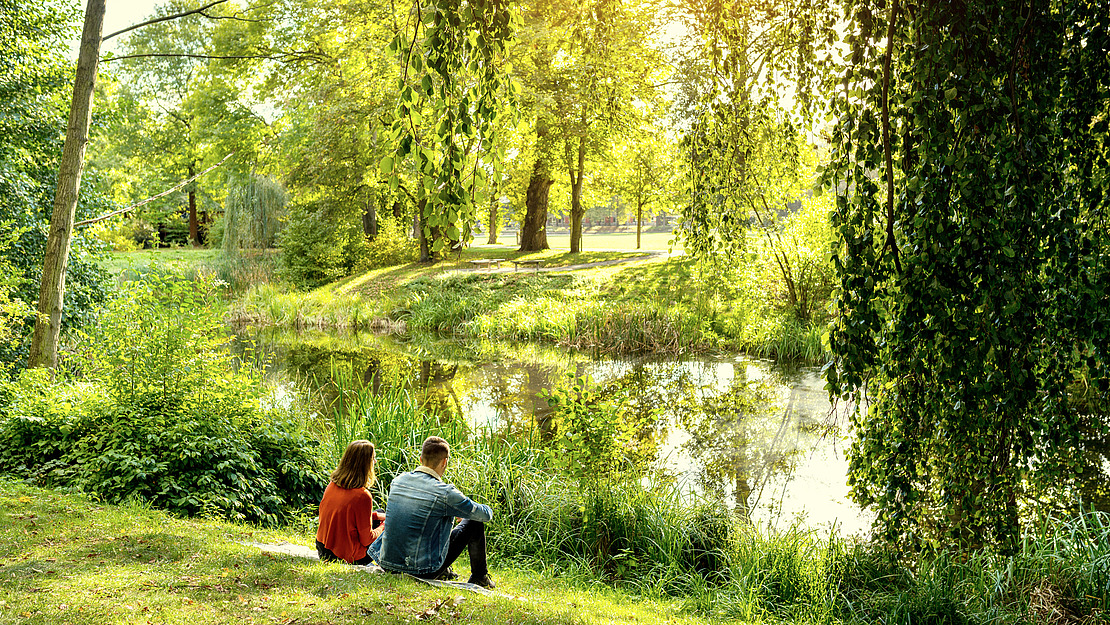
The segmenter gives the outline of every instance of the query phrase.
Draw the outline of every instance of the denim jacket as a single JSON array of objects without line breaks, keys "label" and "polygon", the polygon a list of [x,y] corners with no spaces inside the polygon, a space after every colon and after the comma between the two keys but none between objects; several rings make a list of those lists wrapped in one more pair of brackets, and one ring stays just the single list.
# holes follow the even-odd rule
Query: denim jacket
[{"label": "denim jacket", "polygon": [[431,574],[440,568],[446,557],[454,517],[486,522],[492,518],[492,510],[488,506],[474,502],[452,485],[445,483],[429,470],[421,467],[414,471],[401,474],[392,481],[389,492],[384,530],[380,538],[372,544],[368,553],[381,567],[389,571],[421,575]]}]

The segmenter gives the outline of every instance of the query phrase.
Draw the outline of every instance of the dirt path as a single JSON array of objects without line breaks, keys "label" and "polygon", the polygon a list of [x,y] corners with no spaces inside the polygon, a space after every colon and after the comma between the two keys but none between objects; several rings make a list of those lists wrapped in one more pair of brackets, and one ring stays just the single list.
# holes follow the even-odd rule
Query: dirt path
[{"label": "dirt path", "polygon": [[[578,264],[561,266],[532,268],[527,267],[505,266],[489,269],[477,267],[473,268],[460,269],[459,272],[503,273],[512,273],[516,272],[527,273],[544,273],[572,271],[642,261],[658,262],[674,255],[664,251],[651,250],[640,252],[637,256]],[[629,250],[590,250],[599,251],[626,252]],[[511,265],[511,261],[505,259],[504,264]]]}]

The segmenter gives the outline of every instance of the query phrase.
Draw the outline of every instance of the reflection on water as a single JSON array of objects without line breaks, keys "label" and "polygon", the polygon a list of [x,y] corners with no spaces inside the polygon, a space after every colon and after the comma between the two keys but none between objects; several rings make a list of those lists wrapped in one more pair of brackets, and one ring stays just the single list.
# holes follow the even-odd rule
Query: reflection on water
[{"label": "reflection on water", "polygon": [[865,530],[869,522],[847,498],[846,461],[843,452],[845,418],[832,411],[821,380],[814,368],[784,369],[771,363],[734,356],[711,359],[657,361],[600,359],[532,345],[478,345],[441,341],[403,344],[375,336],[294,335],[265,333],[251,337],[267,355],[271,375],[318,385],[342,369],[372,389],[396,385],[420,390],[428,407],[445,415],[459,415],[472,425],[508,437],[550,440],[557,427],[551,407],[539,393],[567,383],[568,375],[590,376],[602,390],[622,388],[631,395],[625,405],[628,419],[654,414],[654,427],[641,435],[652,452],[652,465],[643,469],[654,478],[674,480],[684,491],[716,498],[760,524],[784,525],[801,516],[809,527],[825,528],[834,522],[844,534]]}]

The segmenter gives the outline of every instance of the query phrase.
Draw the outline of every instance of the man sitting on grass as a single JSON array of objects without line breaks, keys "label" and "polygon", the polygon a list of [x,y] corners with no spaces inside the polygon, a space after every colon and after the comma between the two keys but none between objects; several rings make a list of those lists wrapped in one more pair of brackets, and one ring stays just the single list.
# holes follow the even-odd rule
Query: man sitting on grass
[{"label": "man sitting on grass", "polygon": [[[387,512],[382,535],[371,547],[369,555],[385,570],[434,580],[446,574],[465,546],[469,554],[471,570],[469,582],[491,589],[495,585],[488,575],[484,524],[492,518],[491,508],[473,501],[443,479],[450,456],[449,444],[443,439],[432,435],[423,442],[419,467],[412,471],[399,475],[391,483],[387,504]],[[452,519],[458,517],[463,520],[452,529]]]}]

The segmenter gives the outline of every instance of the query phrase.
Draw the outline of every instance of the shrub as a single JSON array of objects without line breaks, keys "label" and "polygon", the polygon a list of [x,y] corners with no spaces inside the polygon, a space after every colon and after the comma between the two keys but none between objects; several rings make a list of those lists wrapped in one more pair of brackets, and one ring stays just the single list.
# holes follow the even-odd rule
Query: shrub
[{"label": "shrub", "polygon": [[361,222],[343,217],[344,212],[337,201],[322,199],[313,201],[293,202],[289,209],[289,222],[278,237],[281,249],[282,270],[284,277],[299,285],[309,287],[317,286],[350,274],[357,268],[366,264],[370,246],[362,231]]},{"label": "shrub", "polygon": [[234,368],[223,351],[218,312],[212,305],[211,281],[187,281],[174,276],[150,276],[146,281],[123,283],[121,294],[102,311],[97,324],[85,332],[76,354],[65,364],[73,378],[52,384],[48,372],[26,371],[10,390],[10,400],[0,416],[0,469],[45,484],[83,490],[112,504],[134,498],[177,513],[212,515],[236,520],[275,524],[289,512],[316,502],[326,483],[313,449],[317,444],[292,423],[282,408],[263,409],[264,390],[258,374],[249,367]]},{"label": "shrub", "polygon": [[379,221],[378,235],[369,243],[366,257],[362,268],[368,269],[372,268],[393,266],[415,261],[418,253],[418,243],[409,237],[404,226],[393,219],[384,218]]},{"label": "shrub", "polygon": [[94,225],[91,229],[91,235],[111,250],[118,252],[130,252],[139,249],[143,243],[137,239],[138,232],[136,227],[125,221],[108,221]]},{"label": "shrub", "polygon": [[[31,312],[31,308],[20,299],[11,295],[24,280],[20,279],[6,257],[6,251],[17,239],[21,233],[13,229],[5,238],[0,238],[0,356],[16,350],[14,345],[19,339],[18,328],[20,320]],[[10,364],[0,357],[0,381],[6,379]],[[11,229],[10,222],[1,222],[0,229]]]}]

